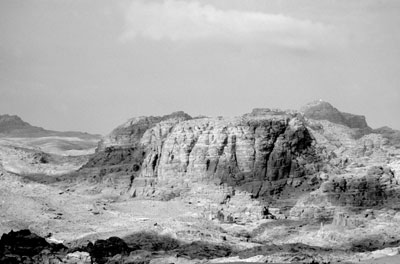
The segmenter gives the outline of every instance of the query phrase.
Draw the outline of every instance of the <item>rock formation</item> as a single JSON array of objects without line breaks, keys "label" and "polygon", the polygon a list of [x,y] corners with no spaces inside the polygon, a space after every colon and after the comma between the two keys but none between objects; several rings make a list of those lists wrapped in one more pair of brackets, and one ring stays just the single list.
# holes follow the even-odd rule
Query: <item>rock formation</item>
[{"label": "rock formation", "polygon": [[396,191],[400,188],[399,184],[395,178],[393,173],[389,168],[379,167],[371,167],[365,175],[343,175],[336,177],[334,177],[322,184],[321,188],[322,192],[328,194],[328,200],[334,204],[348,207],[363,208],[371,208],[384,205],[387,207],[395,206],[396,209],[400,209],[397,205],[399,198]]},{"label": "rock formation", "polygon": [[285,186],[300,185],[306,175],[311,175],[318,170],[317,161],[313,146],[313,140],[301,116],[294,113],[280,112],[267,109],[258,109],[241,117],[231,118],[205,118],[191,119],[188,115],[181,112],[162,117],[144,117],[132,119],[112,132],[101,141],[96,155],[81,169],[87,172],[108,175],[112,172],[113,166],[117,166],[127,180],[134,180],[129,184],[131,196],[156,196],[167,189],[178,194],[189,189],[194,182],[206,182],[219,185],[224,184],[245,190],[254,197],[271,196],[278,195]]},{"label": "rock formation", "polygon": [[[368,127],[364,117],[341,112],[326,102],[319,101],[304,107],[302,112],[275,110],[260,108],[242,116],[229,118],[191,117],[183,112],[176,112],[166,116],[134,118],[115,129],[100,141],[96,151],[79,171],[57,176],[44,175],[23,176],[23,180],[13,182],[17,175],[0,176],[3,181],[3,196],[12,195],[13,202],[2,205],[1,214],[15,216],[11,209],[16,204],[25,204],[24,213],[29,219],[18,218],[21,222],[11,223],[4,232],[26,226],[43,235],[42,225],[55,230],[53,239],[63,240],[70,248],[55,249],[51,243],[25,231],[4,235],[0,243],[0,262],[55,263],[199,263],[196,259],[215,259],[213,263],[224,263],[230,255],[233,261],[241,261],[237,253],[247,261],[290,262],[326,262],[351,258],[355,251],[369,251],[399,245],[400,201],[400,150],[395,144],[399,133],[388,128],[373,130]],[[41,152],[32,152],[26,161],[38,168],[66,160]],[[4,168],[10,168],[10,154],[18,153],[15,148],[0,155]],[[42,218],[36,223],[32,221],[30,212],[41,212]],[[72,223],[80,228],[64,231],[64,225]],[[24,241],[35,241],[35,247],[28,247]],[[76,234],[87,234],[79,240],[67,241],[76,238]],[[155,233],[139,234],[138,231],[149,230]],[[25,195],[30,199],[18,200]],[[33,206],[35,210],[26,212]]]},{"label": "rock formation", "polygon": [[304,113],[305,117],[316,120],[325,120],[329,121],[333,123],[340,124],[346,126],[350,128],[359,130],[359,134],[361,135],[365,134],[370,133],[372,129],[368,125],[366,121],[365,116],[351,114],[349,113],[341,112],[330,104],[330,103],[319,100],[320,101],[315,101],[304,106],[300,111]]}]

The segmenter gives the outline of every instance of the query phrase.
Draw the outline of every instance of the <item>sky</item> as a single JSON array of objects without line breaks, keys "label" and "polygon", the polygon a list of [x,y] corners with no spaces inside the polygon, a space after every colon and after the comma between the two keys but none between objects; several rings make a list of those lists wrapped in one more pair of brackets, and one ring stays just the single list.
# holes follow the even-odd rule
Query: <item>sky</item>
[{"label": "sky", "polygon": [[400,130],[400,0],[165,0],[123,0],[119,1],[93,0],[0,0],[0,114],[15,114],[31,124],[54,130],[66,131],[74,130],[105,135],[129,118],[146,115],[164,115],[181,109],[193,116],[238,116],[260,107],[288,109],[298,109],[309,102],[320,99],[327,101],[342,111],[366,116],[370,126],[374,128],[386,125]]}]

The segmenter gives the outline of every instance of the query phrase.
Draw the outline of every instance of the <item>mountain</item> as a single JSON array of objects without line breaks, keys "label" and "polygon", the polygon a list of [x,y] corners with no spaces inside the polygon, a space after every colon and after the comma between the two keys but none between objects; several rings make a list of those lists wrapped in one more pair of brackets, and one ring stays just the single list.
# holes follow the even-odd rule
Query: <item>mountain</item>
[{"label": "mountain", "polygon": [[330,103],[320,100],[309,103],[300,109],[304,116],[310,119],[319,120],[325,120],[329,121],[333,123],[340,124],[349,127],[353,129],[357,129],[359,133],[359,136],[370,133],[372,130],[368,125],[366,121],[365,116],[352,114],[339,111],[339,110],[333,107]]},{"label": "mountain", "polygon": [[[53,158],[35,153],[29,157],[19,155],[30,168],[43,168],[36,174],[18,173],[23,180],[3,172],[0,196],[3,203],[5,223],[1,228],[5,233],[14,228],[28,226],[41,236],[48,236],[51,229],[55,238],[65,240],[87,257],[98,259],[93,253],[93,246],[114,248],[113,243],[129,246],[119,257],[115,251],[104,255],[104,263],[143,258],[161,250],[169,257],[178,256],[168,245],[185,246],[192,254],[188,263],[197,263],[194,257],[221,258],[209,263],[224,263],[244,259],[248,262],[289,263],[305,262],[309,263],[342,262],[351,263],[398,251],[400,243],[400,149],[395,144],[398,134],[390,128],[371,129],[363,116],[342,112],[327,102],[317,101],[303,107],[300,111],[259,108],[238,117],[193,117],[181,111],[162,116],[134,117],[114,129],[99,141],[96,151],[72,170],[62,174],[46,171],[54,162]],[[9,171],[10,165],[8,154],[0,157],[4,170]],[[41,215],[38,219],[32,220],[32,215]],[[12,125],[23,130],[25,125]],[[155,245],[166,245],[165,250]],[[13,250],[8,245],[3,250]],[[178,261],[170,259],[166,263]]]},{"label": "mountain", "polygon": [[380,134],[381,135],[388,140],[389,144],[400,147],[400,130],[395,130],[387,126],[375,129],[368,126],[365,116],[352,114],[343,112],[340,111],[329,103],[321,100],[317,100],[310,103],[304,106],[300,110],[300,112],[303,113],[306,118],[314,120],[325,120],[337,124],[343,125],[352,129],[355,137],[359,138],[365,135],[372,133]]},{"label": "mountain", "polygon": [[180,195],[190,188],[193,182],[212,182],[218,185],[227,185],[248,192],[254,197],[264,197],[280,193],[279,189],[286,186],[288,190],[301,185],[307,175],[311,175],[317,171],[313,166],[314,162],[318,162],[318,158],[312,145],[312,139],[300,117],[288,113],[268,111],[261,114],[257,111],[240,117],[232,118],[206,118],[192,119],[185,113],[167,115],[163,117],[135,118],[114,130],[102,140],[98,151],[82,169],[90,169],[96,168],[102,171],[101,175],[116,174],[134,175],[134,177],[126,177],[125,180],[133,179],[126,187],[131,186],[129,192],[134,196],[155,196],[163,199]]},{"label": "mountain", "polygon": [[[107,179],[113,179],[120,189],[132,196],[151,197],[164,200],[183,195],[194,187],[196,183],[226,186],[222,193],[229,193],[233,190],[249,193],[252,197],[293,206],[297,199],[314,190],[318,189],[324,181],[320,176],[324,171],[342,175],[348,165],[368,156],[372,160],[363,166],[364,175],[371,175],[369,163],[375,164],[386,157],[388,150],[388,142],[384,140],[388,130],[373,131],[368,125],[364,116],[341,112],[330,104],[322,101],[316,101],[305,106],[299,111],[287,111],[266,109],[255,109],[250,113],[239,117],[227,118],[192,118],[183,111],[160,117],[145,117],[133,118],[115,129],[101,140],[96,153],[81,170],[82,175],[91,175],[101,182]],[[387,197],[382,202],[393,196],[390,187],[386,193],[381,185],[375,188],[383,192],[364,192],[364,200],[373,201],[376,196]],[[378,180],[382,176],[393,178],[393,174],[377,173]],[[347,183],[347,187],[354,183],[357,190],[358,182]]]},{"label": "mountain", "polygon": [[94,152],[100,139],[100,135],[94,135],[82,132],[62,132],[47,130],[43,128],[31,125],[15,115],[0,115],[0,159],[3,166],[6,171],[18,174],[60,174],[75,170],[81,166],[86,162],[86,156]]},{"label": "mountain", "polygon": [[6,114],[4,115],[0,115],[0,137],[26,137],[30,138],[41,137],[49,137],[53,136],[68,137],[77,137],[83,139],[98,139],[101,137],[98,135],[93,135],[88,133],[82,132],[71,131],[63,132],[54,131],[45,129],[40,127],[34,126],[22,120],[19,116],[15,115],[10,115]]},{"label": "mountain", "polygon": [[[8,133],[12,133],[12,131],[21,130],[32,128],[34,127],[29,124],[29,123],[23,121],[19,116],[13,115],[9,115],[5,114],[7,115],[0,115],[0,133],[4,133],[4,134]],[[39,128],[37,127],[37,129],[41,129]]]}]

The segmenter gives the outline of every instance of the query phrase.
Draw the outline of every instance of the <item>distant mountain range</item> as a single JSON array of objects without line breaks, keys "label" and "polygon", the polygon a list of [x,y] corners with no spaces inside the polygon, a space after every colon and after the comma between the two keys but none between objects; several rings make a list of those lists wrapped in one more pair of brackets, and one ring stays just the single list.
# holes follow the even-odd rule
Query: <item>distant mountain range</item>
[{"label": "distant mountain range", "polygon": [[6,114],[4,115],[0,115],[0,137],[27,137],[31,138],[44,137],[50,137],[54,136],[65,137],[76,137],[82,139],[100,139],[101,136],[99,135],[90,134],[85,132],[69,131],[64,132],[48,130],[37,126],[33,126],[27,122],[23,121],[19,116],[15,115],[10,115]]}]

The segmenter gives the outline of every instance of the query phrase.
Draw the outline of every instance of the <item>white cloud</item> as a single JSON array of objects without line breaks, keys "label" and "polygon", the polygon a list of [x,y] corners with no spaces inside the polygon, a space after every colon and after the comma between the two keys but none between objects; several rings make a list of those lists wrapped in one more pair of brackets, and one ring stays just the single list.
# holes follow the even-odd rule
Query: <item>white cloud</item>
[{"label": "white cloud", "polygon": [[141,0],[132,2],[126,11],[126,29],[121,39],[127,41],[135,38],[139,36],[156,40],[185,41],[207,40],[211,39],[235,41],[240,42],[253,41],[282,46],[298,48],[308,48],[326,41],[327,29],[324,25],[306,20],[302,20],[279,14],[270,14],[258,12],[250,12],[218,9],[210,5],[204,5],[197,2],[187,1],[168,0],[153,2],[155,1],[144,1]]}]

